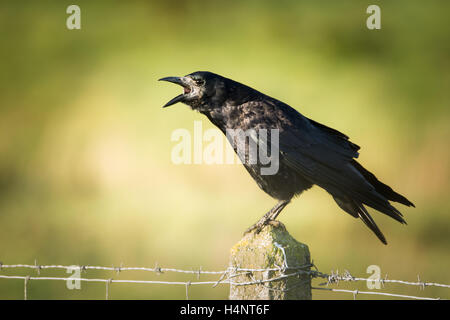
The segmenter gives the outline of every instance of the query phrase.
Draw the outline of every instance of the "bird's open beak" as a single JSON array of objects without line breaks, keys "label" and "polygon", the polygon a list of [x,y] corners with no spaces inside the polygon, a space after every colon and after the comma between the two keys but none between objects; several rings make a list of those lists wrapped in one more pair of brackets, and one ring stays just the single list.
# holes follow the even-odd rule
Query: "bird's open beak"
[{"label": "bird's open beak", "polygon": [[186,77],[167,77],[159,79],[159,81],[166,81],[170,82],[183,86],[184,90],[184,93],[179,95],[175,97],[164,105],[163,108],[170,106],[179,102],[183,102],[187,96],[191,91],[191,90]]}]

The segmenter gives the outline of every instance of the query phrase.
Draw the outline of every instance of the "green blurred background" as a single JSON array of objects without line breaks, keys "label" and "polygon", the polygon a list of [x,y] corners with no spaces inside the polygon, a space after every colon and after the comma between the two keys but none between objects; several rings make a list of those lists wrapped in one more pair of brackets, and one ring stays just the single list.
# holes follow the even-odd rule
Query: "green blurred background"
[{"label": "green blurred background", "polygon": [[[199,70],[208,70],[242,82],[295,107],[305,115],[348,134],[354,142],[362,146],[360,161],[382,180],[417,204],[416,209],[399,206],[408,223],[406,227],[378,213],[372,214],[390,243],[384,247],[361,222],[342,212],[327,193],[315,187],[290,204],[279,218],[295,238],[309,245],[315,263],[322,272],[349,269],[353,275],[365,277],[368,265],[377,264],[389,278],[416,281],[417,275],[429,282],[450,283],[449,155],[450,41],[449,1],[281,1],[168,1],[155,2],[75,1],[81,8],[81,30],[66,29],[66,9],[73,1],[1,1],[0,10],[0,259],[4,264],[27,263],[76,265],[159,266],[186,269],[223,270],[228,264],[229,249],[240,239],[244,230],[276,203],[259,189],[241,165],[176,165],[171,162],[171,133],[177,128],[193,129],[193,120],[202,120],[204,129],[212,127],[205,117],[180,104],[164,110],[160,107],[181,90],[156,80],[164,76],[182,75]],[[29,299],[104,299],[105,285],[82,282],[82,290],[67,290],[61,281],[30,282]],[[109,297],[116,299],[185,299],[184,286],[112,284]],[[197,277],[124,272],[120,274],[88,271],[87,277],[194,281]],[[229,287],[195,286],[190,289],[190,299],[226,299]],[[449,289],[388,286],[384,291],[449,298]],[[23,281],[0,279],[0,299],[23,299]],[[371,3],[380,5],[382,30],[366,29],[366,9]],[[350,299],[351,295],[313,291],[313,299]],[[30,270],[2,270],[0,274],[36,275]],[[65,272],[41,271],[41,275],[68,276]],[[366,289],[365,283],[346,287]]]}]

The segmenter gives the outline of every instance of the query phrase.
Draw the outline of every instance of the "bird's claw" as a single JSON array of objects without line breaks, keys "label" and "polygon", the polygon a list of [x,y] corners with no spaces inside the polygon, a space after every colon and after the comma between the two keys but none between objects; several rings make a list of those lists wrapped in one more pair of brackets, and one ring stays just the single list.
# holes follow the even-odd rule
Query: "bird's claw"
[{"label": "bird's claw", "polygon": [[266,224],[266,222],[259,222],[257,223],[256,223],[250,227],[244,232],[244,237],[247,234],[254,232],[255,234],[259,234]]},{"label": "bird's claw", "polygon": [[244,236],[249,233],[254,232],[255,234],[259,234],[265,226],[270,225],[277,228],[278,227],[283,227],[285,228],[283,224],[280,221],[276,220],[266,219],[268,220],[260,221],[256,223],[250,227],[244,232]]}]

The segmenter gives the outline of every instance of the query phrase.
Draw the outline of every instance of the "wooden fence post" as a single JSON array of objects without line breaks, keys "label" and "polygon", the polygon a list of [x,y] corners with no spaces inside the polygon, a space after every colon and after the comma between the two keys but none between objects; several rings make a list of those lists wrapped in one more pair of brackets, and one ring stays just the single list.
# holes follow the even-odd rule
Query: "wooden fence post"
[{"label": "wooden fence post", "polygon": [[[311,300],[311,277],[309,273],[311,264],[308,246],[299,242],[292,237],[281,222],[277,221],[265,227],[260,233],[251,232],[247,234],[231,249],[230,264],[230,280],[235,283],[245,283],[259,281],[264,281],[257,284],[243,285],[230,285],[230,300]],[[246,272],[237,270],[236,268],[261,269],[278,269],[262,272]],[[275,281],[270,280],[278,277],[282,278]],[[285,277],[296,273],[297,275]]]}]

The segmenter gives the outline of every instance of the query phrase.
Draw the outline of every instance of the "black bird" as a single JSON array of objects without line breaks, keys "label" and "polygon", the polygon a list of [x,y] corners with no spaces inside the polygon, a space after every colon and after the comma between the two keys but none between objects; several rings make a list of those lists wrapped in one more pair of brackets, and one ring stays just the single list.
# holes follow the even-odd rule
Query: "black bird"
[{"label": "black bird", "polygon": [[[366,209],[364,205],[380,211],[403,224],[407,224],[399,211],[388,202],[393,201],[409,206],[415,206],[410,201],[382,182],[354,159],[358,157],[359,146],[349,141],[349,137],[338,131],[306,117],[288,105],[243,84],[210,72],[195,72],[183,77],[168,77],[159,79],[181,85],[184,89],[184,93],[177,96],[168,102],[165,107],[181,102],[204,115],[226,135],[228,130],[256,131],[278,129],[278,148],[271,147],[271,151],[279,153],[278,171],[274,174],[261,175],[262,163],[248,161],[250,148],[239,139],[227,137],[240,157],[243,164],[260,188],[279,202],[246,232],[255,229],[259,232],[265,225],[276,218],[293,197],[316,185],[326,190],[334,199],[340,208],[355,218],[360,218],[376,235],[386,245],[386,239]],[[256,142],[260,145],[272,146],[272,134],[265,140],[256,137]]]}]

